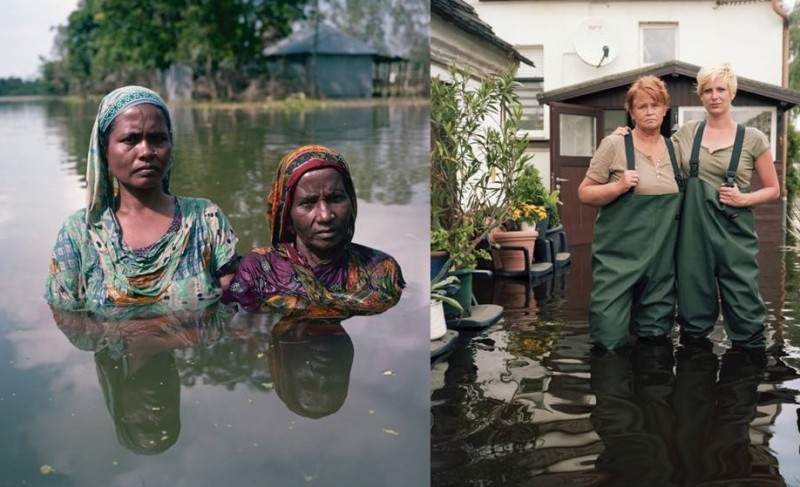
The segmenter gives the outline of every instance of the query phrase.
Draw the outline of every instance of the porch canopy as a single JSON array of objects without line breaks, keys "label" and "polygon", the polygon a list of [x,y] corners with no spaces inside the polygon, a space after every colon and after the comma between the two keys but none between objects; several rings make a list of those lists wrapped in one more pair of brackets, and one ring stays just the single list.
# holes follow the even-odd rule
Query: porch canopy
[{"label": "porch canopy", "polygon": [[[700,69],[699,66],[676,60],[672,60],[635,69],[544,92],[538,95],[537,99],[543,104],[559,102],[594,106],[604,108],[619,108],[623,106],[625,94],[630,84],[638,78],[645,75],[653,75],[663,79],[667,84],[671,97],[671,105],[676,106],[702,106],[695,92],[696,76]],[[734,106],[776,106],[779,114],[800,104],[800,94],[792,90],[743,77],[737,76],[738,88]]]},{"label": "porch canopy", "polygon": [[[539,102],[550,106],[550,138],[549,143],[551,175],[561,190],[563,205],[560,213],[571,242],[578,244],[591,242],[595,209],[581,204],[577,197],[577,187],[585,175],[593,154],[603,137],[616,127],[633,123],[624,109],[625,96],[631,83],[643,75],[654,75],[665,81],[671,98],[661,133],[668,137],[683,121],[705,117],[701,101],[696,92],[696,76],[701,67],[680,61],[668,61],[579,83],[541,93],[537,98]],[[737,93],[733,102],[734,116],[740,115],[769,134],[774,152],[776,169],[785,195],[786,165],[786,112],[800,103],[800,94],[788,89],[739,76]],[[783,238],[782,229],[785,216],[782,201],[767,206],[757,214],[756,223],[761,240],[782,242]],[[759,182],[754,178],[754,188]]]}]

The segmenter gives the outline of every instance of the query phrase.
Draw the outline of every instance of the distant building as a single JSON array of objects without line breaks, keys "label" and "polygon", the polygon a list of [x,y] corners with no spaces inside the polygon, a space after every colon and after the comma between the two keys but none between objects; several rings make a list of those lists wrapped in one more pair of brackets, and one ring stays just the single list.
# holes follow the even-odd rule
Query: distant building
[{"label": "distant building", "polygon": [[273,72],[279,73],[289,83],[296,84],[298,90],[310,96],[317,96],[325,98],[368,98],[377,95],[388,94],[382,88],[398,79],[398,73],[402,72],[405,62],[402,58],[384,55],[375,48],[361,40],[340,31],[326,24],[318,24],[307,27],[294,33],[263,51],[268,58]]}]

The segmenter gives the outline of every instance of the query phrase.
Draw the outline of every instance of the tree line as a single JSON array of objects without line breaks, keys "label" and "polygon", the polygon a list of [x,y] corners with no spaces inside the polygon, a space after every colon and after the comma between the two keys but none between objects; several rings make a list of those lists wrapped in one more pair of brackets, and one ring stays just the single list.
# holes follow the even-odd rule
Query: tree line
[{"label": "tree line", "polygon": [[418,65],[427,64],[429,58],[427,38],[430,19],[428,0],[79,0],[77,7],[69,16],[66,24],[56,27],[52,60],[41,59],[39,80],[28,81],[12,78],[0,81],[0,95],[37,94],[102,94],[120,85],[134,83],[156,86],[163,83],[163,73],[173,65],[189,67],[195,89],[201,96],[213,99],[235,99],[259,80],[263,87],[271,76],[262,53],[263,49],[290,34],[297,23],[314,21],[327,22],[389,54],[412,57]]}]

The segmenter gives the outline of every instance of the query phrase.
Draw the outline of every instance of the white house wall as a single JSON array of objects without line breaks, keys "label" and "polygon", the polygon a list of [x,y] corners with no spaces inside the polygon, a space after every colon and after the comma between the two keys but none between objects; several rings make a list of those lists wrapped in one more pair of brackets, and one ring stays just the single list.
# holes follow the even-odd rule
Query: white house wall
[{"label": "white house wall", "polygon": [[[732,63],[738,75],[776,85],[782,85],[782,20],[773,10],[769,2],[746,3],[731,5],[717,5],[716,1],[609,1],[489,1],[467,0],[476,10],[481,19],[492,27],[496,34],[519,49],[542,45],[544,90],[547,91],[642,67],[640,60],[640,22],[677,23],[677,56],[679,60],[700,66],[726,62]],[[574,42],[578,24],[588,18],[599,18],[606,22],[618,39],[618,54],[612,62],[598,68],[582,61],[576,53]],[[551,184],[549,150],[539,147],[530,151],[536,154],[532,162],[539,170],[546,185]],[[545,119],[550,117],[546,106]]]},{"label": "white house wall", "polygon": [[[468,0],[475,8],[482,20],[489,24],[500,37],[518,47],[540,45],[544,47],[544,81],[545,91],[641,67],[640,58],[640,22],[669,22],[678,24],[677,56],[679,60],[701,66],[723,62],[731,62],[739,75],[771,84],[781,85],[782,67],[782,19],[773,11],[769,2],[717,5],[715,1],[702,2],[694,1],[641,1],[619,2],[527,1],[487,2]],[[574,39],[578,23],[587,18],[602,18],[615,34],[619,42],[619,52],[614,61],[599,68],[586,64],[577,56],[574,46]]]}]

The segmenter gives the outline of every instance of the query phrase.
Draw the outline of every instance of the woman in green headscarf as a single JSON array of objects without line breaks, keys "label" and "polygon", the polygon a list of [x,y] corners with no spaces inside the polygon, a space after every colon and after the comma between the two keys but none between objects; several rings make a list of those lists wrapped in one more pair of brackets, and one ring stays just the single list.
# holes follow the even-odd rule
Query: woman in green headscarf
[{"label": "woman in green headscarf", "polygon": [[173,165],[173,136],[169,112],[163,100],[153,91],[139,86],[127,86],[110,92],[101,102],[92,132],[88,155],[86,208],[76,212],[65,221],[57,238],[51,259],[45,297],[50,304],[72,307],[97,307],[162,303],[178,307],[216,300],[230,281],[235,270],[237,238],[219,207],[205,199],[173,196],[169,190],[170,175]]}]

